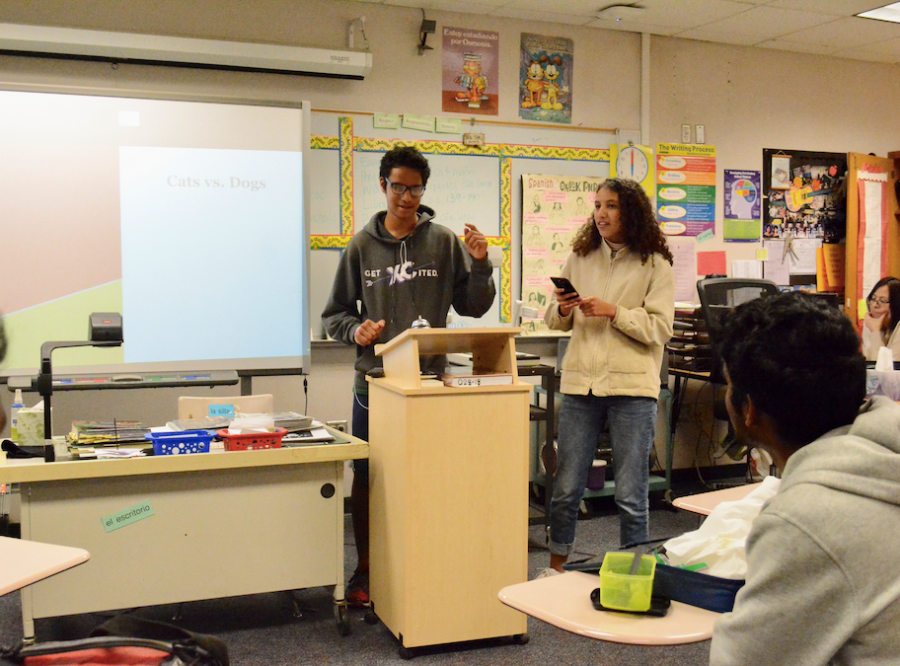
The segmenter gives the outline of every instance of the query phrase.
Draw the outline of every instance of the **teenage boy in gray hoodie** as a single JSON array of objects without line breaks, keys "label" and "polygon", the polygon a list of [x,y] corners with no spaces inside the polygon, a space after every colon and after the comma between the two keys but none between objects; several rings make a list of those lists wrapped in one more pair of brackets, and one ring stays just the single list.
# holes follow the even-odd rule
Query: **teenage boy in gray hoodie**
[{"label": "teenage boy in gray hoodie", "polygon": [[768,452],[783,475],[780,489],[756,518],[747,541],[748,576],[732,611],[715,624],[709,661],[713,666],[824,665],[900,665],[900,406],[881,396],[864,403],[866,380],[865,362],[853,324],[839,311],[806,294],[789,293],[751,301],[736,308],[725,322],[720,348],[727,382],[726,405],[737,434]]},{"label": "teenage boy in gray hoodie", "polygon": [[[374,355],[374,343],[384,343],[408,329],[415,320],[422,317],[434,328],[445,327],[450,306],[462,316],[481,317],[491,307],[495,294],[491,263],[487,257],[487,241],[474,225],[466,224],[464,244],[451,230],[432,222],[436,212],[420,203],[430,174],[428,162],[417,149],[406,146],[392,149],[383,156],[380,168],[380,186],[386,197],[387,210],[374,215],[364,229],[353,237],[342,254],[329,300],[322,314],[325,329],[333,339],[356,345],[357,352],[352,431],[353,435],[368,441],[368,390],[365,373],[380,363]],[[368,602],[368,460],[360,460],[353,463],[354,476],[351,492],[351,507],[359,566],[348,584],[346,597],[349,604],[360,605]],[[424,359],[422,369],[441,373],[446,363],[444,355]]]}]

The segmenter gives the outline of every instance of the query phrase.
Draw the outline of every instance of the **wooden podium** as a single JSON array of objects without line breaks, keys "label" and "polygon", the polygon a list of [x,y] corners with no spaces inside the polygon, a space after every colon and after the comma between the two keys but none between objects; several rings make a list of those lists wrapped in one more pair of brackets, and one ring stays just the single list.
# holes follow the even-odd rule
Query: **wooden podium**
[{"label": "wooden podium", "polygon": [[[503,605],[496,596],[501,588],[527,580],[528,445],[529,394],[534,386],[518,381],[514,344],[515,328],[410,329],[375,350],[383,359],[385,378],[369,379],[370,433],[370,593],[375,613],[401,642],[400,656],[407,658],[414,647],[505,636],[527,641],[525,616]],[[511,373],[513,384],[455,389],[420,377],[419,356],[472,351],[475,371]]]}]

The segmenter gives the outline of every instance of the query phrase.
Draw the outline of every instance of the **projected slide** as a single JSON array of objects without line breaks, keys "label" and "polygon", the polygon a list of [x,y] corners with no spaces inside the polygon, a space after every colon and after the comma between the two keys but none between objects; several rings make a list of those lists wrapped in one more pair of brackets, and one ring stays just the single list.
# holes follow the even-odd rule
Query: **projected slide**
[{"label": "projected slide", "polygon": [[120,348],[79,348],[54,351],[54,369],[83,372],[202,369],[290,369],[308,362],[310,343],[307,296],[308,231],[304,220],[302,148],[309,142],[302,109],[293,108],[0,91],[0,223],[3,229],[0,260],[15,278],[6,280],[0,298],[10,346],[0,372],[7,375],[38,368],[43,341],[86,340],[89,313],[111,311],[123,313],[125,344]]},{"label": "projected slide", "polygon": [[123,319],[129,327],[124,362],[183,361],[232,358],[239,349],[256,357],[297,356],[297,335],[300,326],[301,268],[297,260],[302,246],[300,199],[296,196],[302,173],[299,153],[253,151],[124,147],[120,148],[120,174]]}]

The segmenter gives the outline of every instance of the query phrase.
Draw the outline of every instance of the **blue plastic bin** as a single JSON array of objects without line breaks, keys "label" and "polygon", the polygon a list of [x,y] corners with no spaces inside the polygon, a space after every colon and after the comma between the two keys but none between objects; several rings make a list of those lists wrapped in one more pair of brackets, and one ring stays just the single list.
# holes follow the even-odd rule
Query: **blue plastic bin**
[{"label": "blue plastic bin", "polygon": [[215,436],[212,431],[203,431],[162,432],[145,434],[146,439],[152,441],[155,455],[174,455],[198,453],[209,453],[211,439]]}]

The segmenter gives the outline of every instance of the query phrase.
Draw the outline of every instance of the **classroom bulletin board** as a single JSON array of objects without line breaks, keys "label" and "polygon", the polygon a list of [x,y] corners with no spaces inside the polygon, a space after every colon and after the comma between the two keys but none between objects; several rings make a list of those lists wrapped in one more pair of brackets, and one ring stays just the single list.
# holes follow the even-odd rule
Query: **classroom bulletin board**
[{"label": "classroom bulletin board", "polygon": [[494,262],[498,296],[491,311],[469,325],[488,326],[511,322],[513,304],[521,292],[521,223],[523,212],[522,175],[526,173],[559,173],[578,177],[605,178],[609,171],[609,145],[616,137],[615,130],[581,131],[550,130],[536,126],[525,131],[520,127],[487,127],[488,136],[498,141],[481,146],[464,146],[459,137],[417,133],[404,129],[386,131],[374,129],[371,114],[331,115],[321,112],[314,115],[310,169],[311,266],[313,270],[311,316],[316,317],[327,299],[340,251],[386,203],[379,186],[378,168],[382,154],[395,145],[413,145],[427,157],[432,171],[422,203],[436,210],[436,221],[462,236],[465,222],[475,223],[503,259]]}]

